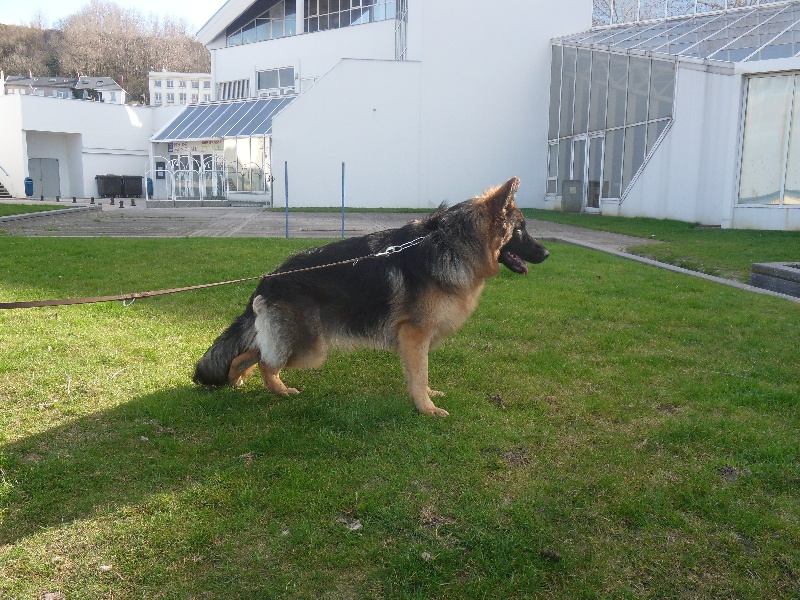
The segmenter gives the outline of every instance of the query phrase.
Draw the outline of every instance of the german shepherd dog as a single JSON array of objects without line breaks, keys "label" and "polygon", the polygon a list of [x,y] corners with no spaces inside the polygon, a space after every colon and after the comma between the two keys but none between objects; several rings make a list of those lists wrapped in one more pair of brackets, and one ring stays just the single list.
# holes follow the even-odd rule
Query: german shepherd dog
[{"label": "german shepherd dog", "polygon": [[548,257],[548,251],[526,231],[524,218],[513,200],[520,181],[514,177],[501,186],[487,190],[480,196],[449,207],[444,204],[425,219],[414,221],[402,227],[351,238],[301,252],[261,280],[244,311],[225,332],[221,334],[197,363],[193,379],[197,384],[241,386],[257,367],[268,390],[283,396],[299,393],[279,379],[282,368],[319,368],[325,361],[329,348],[362,346],[398,352],[410,396],[420,414],[443,417],[449,413],[435,405],[430,397],[444,395],[428,387],[428,352],[461,327],[475,310],[486,280],[499,274],[501,263],[517,274],[528,274],[527,263],[540,263]]}]

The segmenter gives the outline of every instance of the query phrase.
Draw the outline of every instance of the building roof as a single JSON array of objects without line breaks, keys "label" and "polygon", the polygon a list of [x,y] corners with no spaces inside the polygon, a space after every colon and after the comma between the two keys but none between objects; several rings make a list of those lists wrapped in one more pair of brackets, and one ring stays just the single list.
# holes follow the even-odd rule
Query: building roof
[{"label": "building roof", "polygon": [[289,97],[220,102],[187,106],[176,118],[150,139],[154,142],[208,140],[217,140],[225,138],[270,135],[272,131],[272,122],[274,117],[294,100],[294,96]]},{"label": "building roof", "polygon": [[94,77],[82,76],[77,78],[73,77],[37,77],[15,76],[8,76],[6,80],[6,86],[21,86],[39,88],[56,88],[75,89],[82,90],[86,89],[103,90],[110,90],[114,91],[123,89],[110,77]]},{"label": "building roof", "polygon": [[682,57],[689,57],[730,62],[739,62],[800,56],[800,2],[784,2],[713,13],[697,14],[593,29],[582,33],[557,38],[554,42],[582,46],[650,52]]}]

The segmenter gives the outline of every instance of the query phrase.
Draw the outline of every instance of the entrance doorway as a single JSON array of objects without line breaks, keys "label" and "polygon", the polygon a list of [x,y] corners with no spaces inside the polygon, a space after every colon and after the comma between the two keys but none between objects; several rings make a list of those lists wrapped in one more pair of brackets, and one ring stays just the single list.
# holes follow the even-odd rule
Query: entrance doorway
[{"label": "entrance doorway", "polygon": [[46,158],[30,158],[28,161],[28,167],[29,177],[33,180],[34,196],[56,197],[61,195],[60,184],[59,163],[58,159]]}]

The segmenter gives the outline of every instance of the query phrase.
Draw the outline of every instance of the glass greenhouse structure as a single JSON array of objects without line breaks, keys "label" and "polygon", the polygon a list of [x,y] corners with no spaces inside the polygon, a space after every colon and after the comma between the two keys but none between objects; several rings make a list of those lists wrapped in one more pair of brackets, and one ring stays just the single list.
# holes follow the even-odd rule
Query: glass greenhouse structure
[{"label": "glass greenhouse structure", "polygon": [[716,2],[673,0],[650,2],[594,2],[594,29],[552,40],[547,176],[545,206],[561,210],[673,218],[727,227],[800,228],[800,2]]}]

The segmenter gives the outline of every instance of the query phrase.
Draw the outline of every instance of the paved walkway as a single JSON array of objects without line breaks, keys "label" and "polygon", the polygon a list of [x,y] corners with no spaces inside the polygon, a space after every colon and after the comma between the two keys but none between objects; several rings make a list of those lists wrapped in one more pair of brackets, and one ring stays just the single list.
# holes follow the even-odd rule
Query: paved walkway
[{"label": "paved walkway", "polygon": [[[145,208],[143,199],[135,206],[130,206],[130,200],[123,199],[123,206],[110,204],[105,198],[100,206],[92,205],[85,201],[73,204],[69,199],[61,203],[64,209],[55,213],[41,212],[9,217],[0,217],[0,233],[32,237],[284,237],[286,233],[285,213],[278,211],[269,211],[254,207],[204,208]],[[758,293],[779,296],[796,302],[800,299],[725,279],[662,263],[625,252],[627,247],[653,241],[629,236],[528,219],[528,229],[534,237],[543,241],[557,240],[612,254],[623,258]],[[341,212],[292,212],[289,217],[289,236],[296,238],[340,238],[342,229]],[[399,226],[424,215],[418,213],[355,212],[345,214],[345,236],[350,237]],[[3,201],[39,204],[34,201]]]},{"label": "paved walkway", "polygon": [[[81,203],[61,202],[63,209],[57,213],[43,212],[0,218],[0,230],[13,235],[32,237],[284,237],[286,233],[286,217],[283,211],[266,211],[261,208],[240,207],[218,208],[143,208],[143,200],[130,207],[130,200],[123,200],[123,208],[104,199],[100,206]],[[533,220],[528,220],[528,228],[534,237],[544,240],[560,240],[578,244],[587,244],[617,251],[645,241],[634,237]],[[289,237],[339,238],[342,230],[341,212],[289,212]],[[349,237],[400,226],[425,215],[419,213],[347,212],[345,218],[345,236]]]}]

